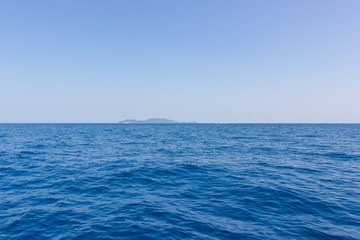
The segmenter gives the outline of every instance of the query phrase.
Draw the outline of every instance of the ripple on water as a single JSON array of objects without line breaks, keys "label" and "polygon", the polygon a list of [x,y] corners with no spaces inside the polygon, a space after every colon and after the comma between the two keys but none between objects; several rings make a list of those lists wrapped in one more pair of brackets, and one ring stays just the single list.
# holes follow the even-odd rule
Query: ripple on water
[{"label": "ripple on water", "polygon": [[0,124],[0,239],[360,239],[360,174],[360,155],[360,124],[342,125],[230,124],[144,125],[94,124],[32,124],[22,125]]}]

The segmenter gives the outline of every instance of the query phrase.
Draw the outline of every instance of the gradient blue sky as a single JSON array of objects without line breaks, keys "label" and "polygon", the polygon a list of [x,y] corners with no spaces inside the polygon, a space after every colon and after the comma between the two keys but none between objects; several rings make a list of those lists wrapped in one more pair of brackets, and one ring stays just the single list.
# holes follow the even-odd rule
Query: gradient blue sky
[{"label": "gradient blue sky", "polygon": [[0,122],[115,122],[127,118],[144,119],[152,117],[163,117],[183,121],[214,122],[360,122],[360,0],[304,0],[279,0],[273,1],[255,0],[149,0],[95,1],[85,0],[33,1],[3,0],[0,4]]}]

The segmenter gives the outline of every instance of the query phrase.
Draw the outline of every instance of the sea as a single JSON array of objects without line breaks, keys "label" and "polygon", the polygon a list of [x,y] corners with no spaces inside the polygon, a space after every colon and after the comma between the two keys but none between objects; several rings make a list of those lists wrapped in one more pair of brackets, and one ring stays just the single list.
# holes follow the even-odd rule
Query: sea
[{"label": "sea", "polygon": [[0,239],[62,239],[258,239],[345,239],[350,240],[360,239],[360,124],[0,124]]}]

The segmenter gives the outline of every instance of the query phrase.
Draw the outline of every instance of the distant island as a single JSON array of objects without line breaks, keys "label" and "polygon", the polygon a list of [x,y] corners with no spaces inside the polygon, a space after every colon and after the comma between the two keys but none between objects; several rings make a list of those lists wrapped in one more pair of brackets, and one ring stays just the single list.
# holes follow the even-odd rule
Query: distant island
[{"label": "distant island", "polygon": [[119,122],[119,123],[124,124],[170,124],[187,123],[197,123],[195,122],[176,122],[178,121],[162,118],[150,118],[146,120],[141,120],[127,119]]}]

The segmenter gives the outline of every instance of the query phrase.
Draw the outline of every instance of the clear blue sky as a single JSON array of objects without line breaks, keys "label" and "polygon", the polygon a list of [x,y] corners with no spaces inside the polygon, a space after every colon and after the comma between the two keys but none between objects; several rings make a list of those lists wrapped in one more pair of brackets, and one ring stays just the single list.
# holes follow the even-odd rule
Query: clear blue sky
[{"label": "clear blue sky", "polygon": [[144,119],[152,117],[162,117],[183,121],[214,122],[360,122],[360,0],[300,0],[254,0],[150,0],[146,1],[136,0],[105,1],[75,0],[30,1],[4,0],[0,2],[0,122],[115,122],[127,118]]}]

